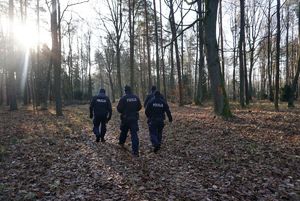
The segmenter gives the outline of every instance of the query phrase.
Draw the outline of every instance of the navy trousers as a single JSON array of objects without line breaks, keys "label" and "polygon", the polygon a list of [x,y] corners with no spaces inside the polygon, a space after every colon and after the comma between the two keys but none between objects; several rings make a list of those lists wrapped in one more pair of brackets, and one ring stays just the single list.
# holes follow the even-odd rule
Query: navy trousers
[{"label": "navy trousers", "polygon": [[94,118],[93,120],[94,128],[93,126],[93,131],[97,138],[99,138],[104,139],[104,138],[106,131],[106,120],[105,120],[98,118]]},{"label": "navy trousers", "polygon": [[137,133],[139,129],[138,125],[138,121],[136,120],[130,121],[122,120],[120,128],[121,132],[119,139],[119,144],[124,144],[126,140],[128,133],[129,129],[130,130],[132,145],[132,153],[134,154],[138,154],[139,152],[139,140],[138,135]]},{"label": "navy trousers", "polygon": [[151,142],[154,147],[160,147],[162,142],[162,133],[164,126],[164,122],[162,121],[149,121],[148,124],[149,128],[150,138]]}]

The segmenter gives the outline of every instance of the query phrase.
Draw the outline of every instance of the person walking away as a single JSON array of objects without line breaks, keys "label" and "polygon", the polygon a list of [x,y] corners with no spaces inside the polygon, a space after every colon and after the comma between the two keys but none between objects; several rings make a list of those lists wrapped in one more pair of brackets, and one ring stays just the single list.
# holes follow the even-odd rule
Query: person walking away
[{"label": "person walking away", "polygon": [[161,98],[161,95],[159,91],[154,92],[154,98],[149,101],[145,110],[145,113],[148,119],[149,132],[152,145],[154,148],[153,150],[155,154],[161,148],[162,138],[162,134],[164,126],[165,114],[166,113],[170,122],[172,122],[172,116],[169,107],[167,103],[164,99]]},{"label": "person walking away", "polygon": [[93,97],[90,104],[90,116],[91,120],[93,117],[93,131],[96,137],[96,142],[99,142],[101,138],[101,142],[105,142],[106,126],[106,125],[109,121],[111,119],[112,113],[112,108],[110,99],[105,95],[105,89],[101,88],[98,95]]},{"label": "person walking away", "polygon": [[157,90],[156,86],[152,86],[151,88],[151,92],[147,95],[145,100],[144,103],[144,107],[145,109],[148,103],[154,96],[155,91]]},{"label": "person walking away", "polygon": [[120,99],[118,104],[117,107],[117,111],[120,113],[121,123],[120,129],[121,131],[119,139],[119,143],[123,148],[126,141],[127,136],[129,129],[131,134],[132,148],[132,153],[134,157],[138,157],[139,155],[139,140],[138,135],[137,133],[139,129],[138,125],[139,113],[137,113],[141,110],[142,106],[140,100],[137,96],[132,93],[130,86],[125,86],[125,95]]}]

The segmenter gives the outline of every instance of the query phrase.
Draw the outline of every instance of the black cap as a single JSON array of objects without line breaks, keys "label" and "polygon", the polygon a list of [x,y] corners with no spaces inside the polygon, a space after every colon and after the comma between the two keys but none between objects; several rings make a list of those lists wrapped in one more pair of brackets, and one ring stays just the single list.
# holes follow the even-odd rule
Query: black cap
[{"label": "black cap", "polygon": [[131,91],[131,87],[127,85],[123,88],[125,89],[125,93],[130,93]]},{"label": "black cap", "polygon": [[157,86],[152,86],[151,89],[152,92],[155,92],[157,88],[155,87]]},{"label": "black cap", "polygon": [[105,95],[105,89],[101,88],[99,92],[100,93],[104,93]]}]

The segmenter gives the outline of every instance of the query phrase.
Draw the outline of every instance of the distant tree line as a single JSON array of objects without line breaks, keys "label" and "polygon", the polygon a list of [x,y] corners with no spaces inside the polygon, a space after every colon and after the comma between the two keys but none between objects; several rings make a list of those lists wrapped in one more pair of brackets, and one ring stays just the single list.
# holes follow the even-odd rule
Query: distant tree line
[{"label": "distant tree line", "polygon": [[[242,108],[254,101],[266,99],[273,102],[275,109],[279,111],[279,101],[287,101],[291,108],[300,92],[299,82],[300,28],[300,3],[295,0],[244,0],[229,2],[218,0],[205,1],[201,0],[184,1],[166,0],[108,0],[94,2],[96,17],[96,25],[83,19],[76,12],[67,15],[66,12],[79,4],[92,3],[88,1],[71,1],[62,8],[59,0],[53,0],[44,2],[23,0],[17,2],[10,0],[8,4],[1,3],[0,17],[10,19],[9,27],[5,30],[2,23],[0,30],[1,56],[0,61],[0,103],[9,105],[11,110],[17,109],[17,103],[31,104],[36,108],[47,109],[49,101],[56,102],[56,115],[62,115],[63,105],[87,101],[102,87],[106,88],[113,102],[122,96],[124,84],[130,84],[135,92],[144,99],[151,85],[156,85],[168,101],[182,105],[194,103],[200,105],[210,100],[213,101],[215,113],[224,116],[231,116],[229,101],[238,101]],[[14,41],[13,20],[20,17],[25,23],[28,17],[35,20],[38,32],[42,22],[51,30],[52,46],[39,45],[29,51],[19,48]],[[187,16],[195,21],[186,20]]]}]

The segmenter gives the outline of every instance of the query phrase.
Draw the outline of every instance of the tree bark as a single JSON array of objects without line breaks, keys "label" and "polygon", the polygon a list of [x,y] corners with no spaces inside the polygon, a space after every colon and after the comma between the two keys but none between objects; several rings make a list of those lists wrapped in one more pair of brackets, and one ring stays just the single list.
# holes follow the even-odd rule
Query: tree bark
[{"label": "tree bark", "polygon": [[[296,96],[297,87],[300,71],[300,54],[298,54],[298,61],[297,70],[295,74],[295,76],[292,83],[292,87],[290,88],[292,88],[291,93],[292,91],[291,95],[292,94],[289,98],[288,103],[288,107],[294,107],[294,100]],[[298,4],[298,36],[300,36],[300,1]],[[297,40],[300,42],[300,39]]]},{"label": "tree bark", "polygon": [[162,68],[163,82],[163,93],[166,100],[167,100],[166,83],[165,66],[164,60],[164,56],[163,39],[163,34],[162,17],[162,0],[160,0],[160,22],[161,26],[160,39],[161,57],[161,64]]},{"label": "tree bark", "polygon": [[289,16],[289,6],[287,3],[286,8],[287,8],[286,11],[287,12],[286,21],[287,25],[286,23],[286,84],[288,85],[290,84],[289,77],[289,22],[290,24],[289,19],[290,21]]},{"label": "tree bark", "polygon": [[149,30],[148,13],[147,0],[144,0],[145,19],[145,23],[146,27],[145,31],[146,36],[147,48],[147,58],[148,74],[148,88],[150,89],[152,85],[151,68],[151,59],[150,55],[151,55],[150,49],[150,45]]},{"label": "tree bark", "polygon": [[90,100],[92,97],[92,85],[91,70],[91,32],[89,29],[88,34],[88,42],[87,40],[88,44],[87,50],[88,52],[87,51],[88,58],[88,96]]},{"label": "tree bark", "polygon": [[197,2],[198,10],[198,16],[201,20],[198,23],[199,44],[199,67],[198,65],[199,70],[197,88],[197,104],[201,105],[203,100],[203,89],[204,65],[204,33],[202,7],[202,0],[200,0]]},{"label": "tree bark", "polygon": [[57,13],[57,5],[56,0],[52,0],[52,5],[51,22],[51,26],[52,46],[52,60],[54,71],[54,89],[56,105],[56,114],[57,116],[61,116],[63,115],[62,108],[61,89],[61,58],[59,46],[58,32],[59,26],[58,28]]},{"label": "tree bark", "polygon": [[276,46],[276,67],[275,84],[275,99],[274,104],[276,112],[277,111],[279,111],[279,78],[279,74],[280,56],[280,39],[281,35],[280,24],[280,0],[277,0],[277,29]]},{"label": "tree bark", "polygon": [[237,15],[236,11],[236,7],[235,6],[234,17],[235,15],[234,19],[232,32],[233,36],[233,78],[232,82],[233,88],[233,99],[235,102],[236,98],[236,62],[237,64],[236,55],[237,50],[236,52],[237,47],[236,49],[237,33],[237,22],[236,15]]},{"label": "tree bark", "polygon": [[160,68],[159,59],[160,61],[159,56],[159,47],[158,30],[157,16],[156,5],[156,0],[153,0],[154,12],[154,17],[155,33],[155,39],[156,55],[156,66],[157,82],[157,89],[160,90],[160,70],[159,66]]},{"label": "tree bark", "polygon": [[268,48],[267,48],[268,50],[267,55],[268,53],[267,59],[268,57],[267,62],[268,78],[269,96],[269,100],[272,101],[274,100],[274,97],[272,83],[272,62],[271,64],[272,49],[271,44],[272,46],[271,39],[271,20],[272,22],[271,15],[271,1],[269,1],[268,12]]},{"label": "tree bark", "polygon": [[178,45],[176,35],[175,19],[174,15],[173,4],[173,0],[170,0],[170,21],[172,36],[172,41],[174,41],[175,48],[176,60],[177,71],[178,75],[179,93],[179,106],[182,106],[183,104],[182,87],[181,70],[180,58]]},{"label": "tree bark", "polygon": [[207,60],[209,76],[211,81],[211,88],[214,101],[214,110],[216,114],[221,116],[228,117],[232,115],[230,110],[229,103],[227,98],[224,84],[224,80],[222,78],[220,62],[218,54],[218,47],[216,37],[216,25],[218,9],[218,0],[211,0],[206,2],[206,14],[204,26],[205,28],[205,42],[207,53]]},{"label": "tree bark", "polygon": [[220,27],[219,25],[220,35],[221,50],[221,54],[222,74],[224,81],[225,79],[225,66],[224,51],[224,46],[223,31],[222,15],[222,0],[218,1],[220,2],[219,9],[219,17],[220,25],[219,23]]},{"label": "tree bark", "polygon": [[134,69],[134,16],[133,18],[134,10],[135,0],[130,0],[128,1],[129,7],[129,16],[128,14],[129,20],[129,30],[130,48],[130,82],[131,88],[134,93],[135,89],[135,85]]},{"label": "tree bark", "polygon": [[240,30],[239,49],[239,62],[240,86],[240,103],[241,107],[244,107],[245,105],[245,84],[244,65],[244,56],[243,47],[245,36],[244,26],[245,22],[244,15],[245,11],[244,10],[245,6],[245,2],[244,0],[240,0]]},{"label": "tree bark", "polygon": [[9,72],[9,79],[8,81],[9,85],[8,90],[9,88],[9,101],[10,109],[11,111],[16,110],[18,109],[17,105],[16,88],[15,69],[16,69],[14,57],[14,33],[13,29],[14,17],[14,2],[13,0],[9,0],[9,47],[8,47],[10,63]]}]

